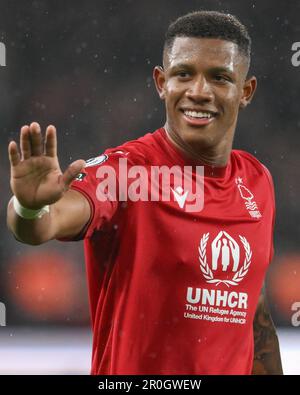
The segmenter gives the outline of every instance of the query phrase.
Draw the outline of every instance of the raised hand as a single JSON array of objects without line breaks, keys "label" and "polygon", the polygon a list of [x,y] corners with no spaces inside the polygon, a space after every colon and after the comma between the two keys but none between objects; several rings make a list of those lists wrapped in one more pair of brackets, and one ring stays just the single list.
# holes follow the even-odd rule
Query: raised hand
[{"label": "raised hand", "polygon": [[70,184],[78,174],[85,166],[85,160],[77,160],[70,164],[64,173],[62,173],[57,156],[57,145],[56,130],[54,126],[47,126],[44,143],[39,124],[34,122],[29,126],[22,126],[20,134],[20,153],[16,141],[9,142],[8,150],[11,169],[11,176],[10,183],[12,191],[23,207],[31,209],[38,209],[45,205],[54,203],[59,200],[68,189]]}]

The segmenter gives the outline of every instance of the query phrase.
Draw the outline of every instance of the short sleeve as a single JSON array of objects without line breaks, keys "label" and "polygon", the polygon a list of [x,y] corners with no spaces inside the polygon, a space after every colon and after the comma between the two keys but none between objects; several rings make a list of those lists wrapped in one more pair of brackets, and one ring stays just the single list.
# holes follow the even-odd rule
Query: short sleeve
[{"label": "short sleeve", "polygon": [[110,221],[118,209],[119,204],[118,195],[119,159],[125,156],[125,153],[121,152],[113,152],[111,153],[106,151],[104,154],[86,161],[86,166],[83,170],[71,184],[70,188],[83,194],[90,204],[91,210],[91,216],[89,221],[79,235],[71,239],[59,239],[62,241],[74,241],[89,238],[97,231],[101,229],[104,224]]}]

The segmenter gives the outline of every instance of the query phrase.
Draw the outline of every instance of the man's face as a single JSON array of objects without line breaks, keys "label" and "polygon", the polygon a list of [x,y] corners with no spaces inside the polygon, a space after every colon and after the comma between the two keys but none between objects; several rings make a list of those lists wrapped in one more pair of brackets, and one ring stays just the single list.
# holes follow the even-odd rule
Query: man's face
[{"label": "man's face", "polygon": [[243,55],[239,53],[237,45],[231,42],[219,39],[182,37],[176,37],[172,47],[164,56],[164,69],[156,67],[154,71],[154,78],[161,98],[165,100],[167,121],[166,127],[170,135],[179,145],[187,147],[195,152],[199,149],[227,145],[231,146],[238,115],[239,108],[247,105],[253,95],[256,85],[255,77],[245,82],[247,71],[247,62]]}]

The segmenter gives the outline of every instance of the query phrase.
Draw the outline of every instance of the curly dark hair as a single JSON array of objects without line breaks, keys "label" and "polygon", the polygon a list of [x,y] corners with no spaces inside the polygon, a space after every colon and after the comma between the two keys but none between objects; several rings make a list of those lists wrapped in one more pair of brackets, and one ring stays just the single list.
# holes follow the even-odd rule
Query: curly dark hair
[{"label": "curly dark hair", "polygon": [[246,27],[233,15],[214,11],[195,11],[180,17],[169,25],[168,29],[165,35],[164,51],[168,50],[171,48],[176,37],[185,37],[208,38],[217,38],[236,43],[239,49],[240,53],[244,55],[250,64],[251,48],[251,39]]}]

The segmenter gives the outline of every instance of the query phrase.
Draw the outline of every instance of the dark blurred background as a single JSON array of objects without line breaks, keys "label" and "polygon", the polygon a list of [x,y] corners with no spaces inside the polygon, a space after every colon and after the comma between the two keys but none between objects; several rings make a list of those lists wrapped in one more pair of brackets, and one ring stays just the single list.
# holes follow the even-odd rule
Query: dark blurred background
[{"label": "dark blurred background", "polygon": [[164,121],[164,108],[156,93],[152,78],[152,70],[155,65],[160,64],[164,35],[169,23],[184,13],[201,9],[226,11],[239,17],[248,28],[253,41],[251,71],[258,77],[258,89],[251,106],[241,113],[235,140],[235,148],[243,149],[253,154],[269,168],[274,178],[277,204],[277,219],[275,233],[275,258],[269,270],[267,288],[275,323],[279,326],[291,326],[291,305],[300,299],[300,207],[299,203],[300,189],[299,171],[300,163],[300,68],[292,65],[292,44],[300,40],[300,3],[295,0],[287,2],[261,1],[198,1],[194,0],[160,1],[109,0],[61,1],[40,0],[32,1],[0,0],[0,41],[6,45],[6,67],[0,67],[0,118],[1,122],[0,169],[1,190],[0,257],[0,302],[5,303],[7,311],[7,327],[89,327],[89,317],[82,243],[65,243],[53,242],[35,248],[17,243],[6,227],[6,206],[11,194],[9,186],[9,165],[7,157],[7,145],[11,139],[18,139],[20,127],[35,120],[44,128],[50,123],[58,127],[59,157],[63,169],[69,162],[79,158],[87,159],[100,154],[104,149],[138,137],[163,125]]}]

